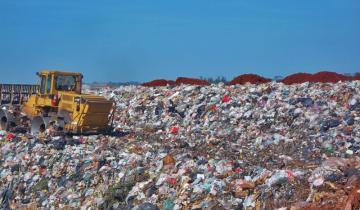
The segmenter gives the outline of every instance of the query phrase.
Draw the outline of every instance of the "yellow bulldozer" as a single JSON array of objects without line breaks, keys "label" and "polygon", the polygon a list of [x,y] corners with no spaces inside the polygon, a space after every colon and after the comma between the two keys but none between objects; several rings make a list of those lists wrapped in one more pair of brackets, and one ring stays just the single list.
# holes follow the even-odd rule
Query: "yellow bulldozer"
[{"label": "yellow bulldozer", "polygon": [[114,114],[115,106],[114,102],[103,97],[99,96],[82,93],[82,83],[83,75],[80,73],[44,70],[36,74],[40,79],[40,83],[36,85],[6,84],[0,84],[0,98],[1,102],[0,117],[0,130],[9,130],[14,129],[19,126],[27,128],[32,134],[39,134],[49,130],[70,133],[96,133],[110,131]]}]

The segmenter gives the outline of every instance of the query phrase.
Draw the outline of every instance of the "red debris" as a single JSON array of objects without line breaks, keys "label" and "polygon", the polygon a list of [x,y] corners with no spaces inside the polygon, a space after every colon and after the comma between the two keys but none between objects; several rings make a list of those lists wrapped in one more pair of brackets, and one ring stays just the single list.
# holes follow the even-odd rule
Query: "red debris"
[{"label": "red debris", "polygon": [[39,167],[39,170],[40,174],[45,175],[46,173],[46,168],[42,167]]},{"label": "red debris", "polygon": [[27,155],[25,155],[21,158],[24,160],[29,160],[29,156]]},{"label": "red debris", "polygon": [[242,171],[242,169],[240,168],[236,168],[235,167],[234,172],[239,173],[243,172]]},{"label": "red debris", "polygon": [[168,177],[167,179],[167,183],[172,186],[176,186],[177,182],[177,179],[172,177]]},{"label": "red debris", "polygon": [[288,178],[292,178],[295,177],[294,173],[292,171],[288,170],[287,172]]},{"label": "red debris", "polygon": [[14,136],[12,133],[8,133],[7,135],[7,139],[10,140],[11,140],[15,137]]},{"label": "red debris", "polygon": [[287,85],[295,84],[300,83],[308,82],[310,79],[312,75],[313,74],[305,73],[295,73],[297,74],[293,74],[288,76],[284,78],[281,82]]},{"label": "red debris", "polygon": [[233,164],[233,162],[231,161],[229,161],[224,164],[224,165],[228,166],[232,166]]},{"label": "red debris", "polygon": [[161,86],[165,86],[169,85],[172,86],[176,85],[174,81],[170,80],[158,79],[160,80],[155,80],[141,84],[144,86],[151,87]]},{"label": "red debris", "polygon": [[312,75],[309,81],[312,82],[335,83],[341,81],[347,81],[352,80],[352,78],[344,75],[333,72],[322,71]]},{"label": "red debris", "polygon": [[208,81],[199,79],[190,78],[182,77],[178,77],[175,82],[178,85],[184,84],[193,85],[210,85],[210,83]]},{"label": "red debris", "polygon": [[255,84],[259,84],[266,83],[272,81],[269,79],[267,79],[258,75],[254,74],[244,74],[234,78],[233,80],[228,83],[228,85],[244,84],[248,83]]},{"label": "red debris", "polygon": [[226,103],[230,101],[230,97],[227,95],[226,94],[222,100],[223,103]]},{"label": "red debris", "polygon": [[209,108],[210,111],[215,112],[217,111],[217,106],[215,105],[211,105]]},{"label": "red debris", "polygon": [[176,134],[174,135],[178,134],[178,129],[179,131],[178,127],[175,127],[175,126],[171,128],[170,131],[171,134]]}]

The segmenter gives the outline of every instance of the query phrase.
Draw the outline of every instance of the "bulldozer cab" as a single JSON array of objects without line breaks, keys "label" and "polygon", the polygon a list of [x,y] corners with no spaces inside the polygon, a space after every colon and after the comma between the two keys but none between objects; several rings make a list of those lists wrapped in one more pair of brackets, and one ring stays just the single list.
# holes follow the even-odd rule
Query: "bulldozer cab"
[{"label": "bulldozer cab", "polygon": [[78,73],[67,72],[53,71],[44,71],[36,73],[40,77],[40,81],[38,93],[40,95],[54,95],[63,92],[70,92],[78,94],[81,94],[82,78],[83,78],[82,74]]}]

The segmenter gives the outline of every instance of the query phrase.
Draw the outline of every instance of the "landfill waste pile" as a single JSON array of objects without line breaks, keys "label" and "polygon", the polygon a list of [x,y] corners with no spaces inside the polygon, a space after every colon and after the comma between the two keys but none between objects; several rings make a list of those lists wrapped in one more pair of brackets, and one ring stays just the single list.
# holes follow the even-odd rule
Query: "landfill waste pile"
[{"label": "landfill waste pile", "polygon": [[0,132],[0,201],[3,209],[72,209],[137,209],[141,210],[172,209],[360,209],[360,80],[334,83],[306,83],[290,85],[275,82],[227,86],[223,84],[204,86],[183,85],[158,87],[124,86],[114,89],[103,89],[98,93],[115,100],[118,105],[114,123],[114,135],[68,136],[32,136],[27,133]]}]

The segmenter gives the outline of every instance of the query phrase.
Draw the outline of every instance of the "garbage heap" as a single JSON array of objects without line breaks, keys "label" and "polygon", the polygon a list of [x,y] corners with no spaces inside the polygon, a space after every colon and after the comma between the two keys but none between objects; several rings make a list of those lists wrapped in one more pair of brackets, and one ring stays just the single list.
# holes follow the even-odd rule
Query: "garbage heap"
[{"label": "garbage heap", "polygon": [[360,81],[334,83],[306,83],[287,86],[276,82],[254,85],[250,84],[230,86],[222,84],[207,86],[146,87],[140,86],[127,86],[100,91],[103,95],[116,101],[118,107],[114,124],[115,130],[113,135],[71,136],[41,137],[18,133],[1,132],[0,169],[1,204],[5,208],[36,208],[56,209],[60,208],[103,209],[358,209],[360,197]]}]

